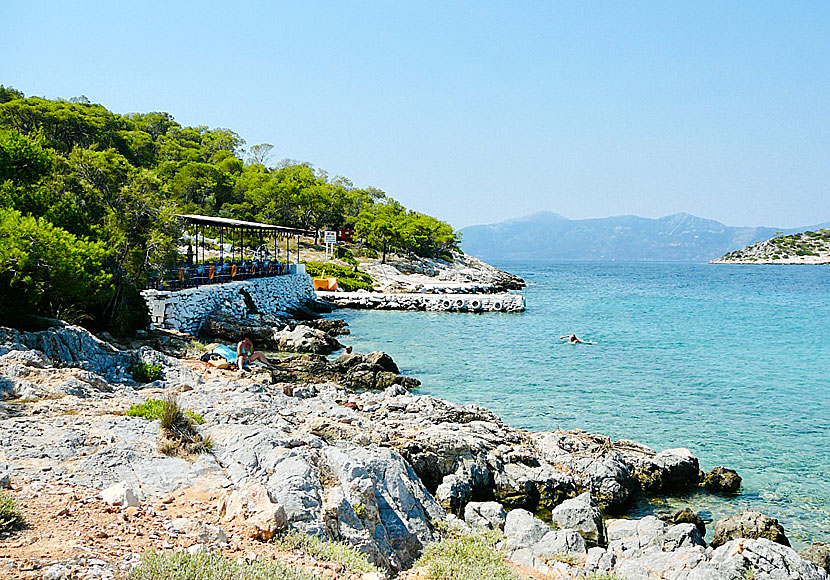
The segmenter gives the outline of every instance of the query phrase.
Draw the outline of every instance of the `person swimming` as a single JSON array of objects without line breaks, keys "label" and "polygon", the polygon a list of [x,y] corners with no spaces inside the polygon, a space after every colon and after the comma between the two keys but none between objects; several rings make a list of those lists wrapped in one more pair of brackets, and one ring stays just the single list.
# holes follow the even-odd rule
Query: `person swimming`
[{"label": "person swimming", "polygon": [[567,339],[570,343],[577,344],[581,344],[585,342],[580,339],[574,334],[570,334],[566,335],[560,336],[560,340]]}]

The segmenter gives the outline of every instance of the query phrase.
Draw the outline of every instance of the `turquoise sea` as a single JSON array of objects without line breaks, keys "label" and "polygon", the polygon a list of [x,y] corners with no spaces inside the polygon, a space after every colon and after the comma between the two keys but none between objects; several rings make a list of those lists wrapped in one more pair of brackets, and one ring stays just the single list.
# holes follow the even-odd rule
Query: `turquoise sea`
[{"label": "turquoise sea", "polygon": [[[332,314],[348,320],[353,336],[343,338],[361,352],[383,350],[392,355],[403,371],[423,381],[420,391],[461,403],[478,403],[493,410],[512,426],[538,430],[579,428],[641,442],[657,449],[687,447],[699,457],[704,471],[720,465],[736,468],[744,480],[738,496],[722,497],[701,493],[664,500],[640,500],[630,513],[635,515],[688,505],[713,521],[747,506],[780,519],[794,545],[830,540],[830,266],[752,266],[663,263],[589,263],[502,263],[496,265],[526,279],[527,312],[519,314],[470,314],[341,310]],[[560,343],[558,336],[571,332],[596,344],[574,345]]]}]

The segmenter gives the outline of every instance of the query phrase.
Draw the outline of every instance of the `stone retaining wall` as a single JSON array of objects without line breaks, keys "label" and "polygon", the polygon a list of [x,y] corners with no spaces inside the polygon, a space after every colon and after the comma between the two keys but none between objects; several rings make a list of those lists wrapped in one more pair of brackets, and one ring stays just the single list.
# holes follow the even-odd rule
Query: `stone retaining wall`
[{"label": "stone retaining wall", "polygon": [[525,310],[525,299],[523,295],[506,293],[498,294],[439,294],[403,293],[335,292],[317,291],[317,298],[343,308],[394,310],[446,311],[451,312],[520,312]]},{"label": "stone retaining wall", "polygon": [[316,299],[311,278],[307,275],[303,264],[293,264],[289,274],[220,284],[207,285],[175,291],[146,290],[141,293],[147,303],[152,323],[157,326],[189,333],[197,333],[207,315],[214,310],[220,309],[234,316],[241,318],[250,313],[243,291],[249,295],[257,311],[266,314],[276,314],[286,309]]}]

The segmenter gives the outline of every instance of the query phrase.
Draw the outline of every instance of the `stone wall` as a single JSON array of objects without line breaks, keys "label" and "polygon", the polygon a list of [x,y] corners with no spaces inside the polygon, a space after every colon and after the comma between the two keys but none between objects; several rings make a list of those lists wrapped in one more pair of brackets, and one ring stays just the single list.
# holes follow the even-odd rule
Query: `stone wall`
[{"label": "stone wall", "polygon": [[220,309],[237,317],[243,317],[252,311],[246,301],[245,292],[249,296],[258,312],[269,314],[276,314],[286,309],[316,299],[311,278],[307,275],[303,264],[291,265],[291,272],[286,275],[253,279],[242,281],[209,285],[175,291],[145,290],[142,294],[147,303],[152,323],[157,326],[189,333],[197,333],[206,316],[212,311]]}]

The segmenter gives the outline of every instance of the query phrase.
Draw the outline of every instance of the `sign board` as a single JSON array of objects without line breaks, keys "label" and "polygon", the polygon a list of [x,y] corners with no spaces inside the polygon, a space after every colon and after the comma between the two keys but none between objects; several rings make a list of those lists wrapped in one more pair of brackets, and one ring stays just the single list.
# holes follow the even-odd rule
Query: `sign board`
[{"label": "sign board", "polygon": [[324,240],[325,244],[332,244],[336,243],[337,239],[337,232],[335,231],[324,231]]}]

